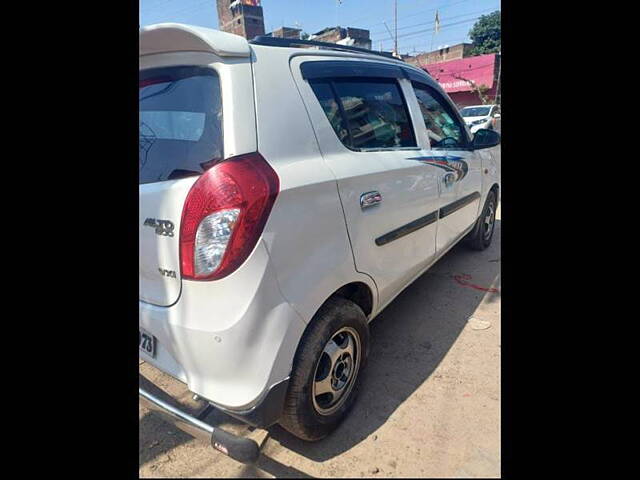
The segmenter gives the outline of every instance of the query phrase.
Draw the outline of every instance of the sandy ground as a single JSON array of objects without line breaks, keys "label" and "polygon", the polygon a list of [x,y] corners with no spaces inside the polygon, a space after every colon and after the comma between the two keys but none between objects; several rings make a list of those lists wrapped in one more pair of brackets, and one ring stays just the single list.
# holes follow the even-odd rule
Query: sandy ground
[{"label": "sandy ground", "polygon": [[[473,252],[459,244],[398,297],[371,325],[371,353],[360,396],[349,417],[335,433],[320,442],[312,444],[300,441],[278,426],[272,427],[261,458],[256,466],[246,466],[214,451],[206,444],[196,440],[158,419],[140,406],[139,475],[143,477],[500,477],[500,223],[498,219],[492,247],[483,252]],[[490,293],[475,287],[499,290]]]}]

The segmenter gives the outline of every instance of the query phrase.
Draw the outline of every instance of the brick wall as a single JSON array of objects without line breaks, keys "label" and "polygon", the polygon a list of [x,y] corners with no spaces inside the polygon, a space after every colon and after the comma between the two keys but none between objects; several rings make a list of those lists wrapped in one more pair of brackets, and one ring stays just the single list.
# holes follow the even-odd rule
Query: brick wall
[{"label": "brick wall", "polygon": [[220,30],[242,36],[248,39],[252,39],[256,36],[265,34],[263,11],[261,6],[257,6],[235,2],[234,8],[231,8],[232,0],[217,0],[217,8]]},{"label": "brick wall", "polygon": [[[344,28],[340,27],[330,28],[316,35],[312,40],[324,42],[347,44],[363,48],[371,49],[371,43],[369,30],[350,27]],[[346,41],[348,38],[348,44]]]},{"label": "brick wall", "polygon": [[408,63],[416,66],[425,65],[451,60],[469,57],[472,44],[463,43],[426,53],[421,54],[414,56],[409,56],[402,58]]},{"label": "brick wall", "polygon": [[282,27],[271,32],[273,37],[286,38],[300,39],[301,29],[292,28],[288,27]]}]

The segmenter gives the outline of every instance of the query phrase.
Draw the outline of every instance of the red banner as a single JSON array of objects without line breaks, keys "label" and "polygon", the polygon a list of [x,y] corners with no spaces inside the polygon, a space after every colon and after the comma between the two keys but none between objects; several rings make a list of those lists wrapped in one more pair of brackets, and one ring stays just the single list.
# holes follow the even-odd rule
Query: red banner
[{"label": "red banner", "polygon": [[493,88],[496,58],[496,54],[487,54],[483,55],[471,57],[426,65],[424,68],[444,89],[447,93],[469,91],[473,90],[472,81],[478,86],[484,84],[489,88]]}]

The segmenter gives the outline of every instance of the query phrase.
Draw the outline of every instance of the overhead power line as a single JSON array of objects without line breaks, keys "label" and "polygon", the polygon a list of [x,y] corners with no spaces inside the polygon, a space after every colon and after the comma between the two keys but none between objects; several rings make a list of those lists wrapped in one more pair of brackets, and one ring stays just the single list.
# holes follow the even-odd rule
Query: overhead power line
[{"label": "overhead power line", "polygon": [[[450,20],[466,16],[473,15],[477,15],[477,14],[495,10],[495,8],[489,8],[480,10],[450,17],[447,18],[447,20]],[[424,22],[408,26],[398,27],[398,30],[404,30],[418,26],[430,25],[435,23],[434,19],[428,22]],[[378,35],[385,33],[384,29],[376,32],[372,32],[371,35]]]},{"label": "overhead power line", "polygon": [[[413,18],[417,15],[428,12],[433,12],[437,10],[441,11],[466,2],[470,1],[472,0],[460,0],[460,1],[441,7],[418,11],[412,12],[406,15],[399,15],[398,19]],[[361,22],[364,18],[371,18],[375,17],[380,18],[379,13],[374,15],[369,15],[365,17],[361,17],[355,20],[343,20],[342,23],[346,24],[354,25]],[[390,21],[390,18],[386,18],[385,20],[374,23],[367,24],[371,27],[379,25],[382,25],[384,21]],[[399,6],[402,7],[402,4]]]},{"label": "overhead power line", "polygon": [[[465,20],[451,23],[443,25],[440,28],[441,30],[447,28],[459,25],[476,21],[479,17],[474,18]],[[430,32],[433,30],[431,29],[425,29],[417,31],[408,33],[403,35],[399,35],[398,38],[405,38]],[[392,41],[395,39],[383,39],[379,41],[385,42]]]}]

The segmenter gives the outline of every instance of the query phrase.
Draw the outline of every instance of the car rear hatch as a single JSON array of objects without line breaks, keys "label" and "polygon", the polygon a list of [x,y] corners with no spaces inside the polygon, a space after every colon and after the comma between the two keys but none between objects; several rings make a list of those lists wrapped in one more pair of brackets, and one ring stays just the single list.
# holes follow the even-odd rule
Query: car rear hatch
[{"label": "car rear hatch", "polygon": [[[180,257],[180,226],[184,203],[193,184],[211,166],[224,159],[226,153],[239,153],[255,151],[255,131],[240,138],[230,128],[240,120],[253,126],[255,120],[252,95],[247,95],[252,83],[249,50],[245,39],[219,32],[174,24],[164,24],[142,29],[140,36],[139,112],[139,300],[159,306],[170,306],[178,301],[182,288]],[[241,102],[235,101],[238,95],[244,95]],[[223,123],[223,96],[226,109]],[[226,136],[224,124],[228,124]]]}]

